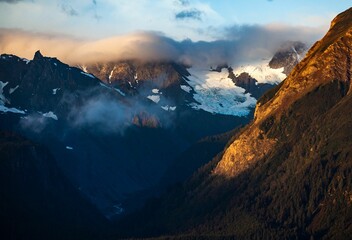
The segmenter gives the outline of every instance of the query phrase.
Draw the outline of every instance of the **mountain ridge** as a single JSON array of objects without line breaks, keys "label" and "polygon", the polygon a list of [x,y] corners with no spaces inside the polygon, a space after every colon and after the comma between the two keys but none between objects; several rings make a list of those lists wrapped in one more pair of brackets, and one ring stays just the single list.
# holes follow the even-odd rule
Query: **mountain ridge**
[{"label": "mountain ridge", "polygon": [[[268,150],[274,147],[276,143],[275,139],[266,138],[265,134],[261,130],[261,125],[266,125],[265,121],[270,122],[270,124],[274,124],[271,116],[278,120],[288,107],[300,98],[325,82],[336,79],[340,79],[347,82],[347,87],[349,91],[351,65],[349,59],[350,53],[349,46],[352,42],[352,25],[344,25],[345,31],[341,34],[337,34],[340,21],[345,21],[343,12],[334,19],[330,29],[324,38],[316,43],[309,51],[306,58],[304,59],[294,68],[292,72],[277,90],[273,97],[265,102],[259,100],[255,110],[254,121],[248,128],[247,134],[241,137],[233,143],[224,155],[224,161],[220,162],[218,168],[214,170],[216,175],[227,169],[232,169],[235,164],[246,170],[248,162],[251,162],[254,158],[259,159],[263,158],[268,152]],[[329,67],[325,67],[328,61],[339,63],[337,72]],[[346,54],[335,54],[345,46]],[[234,152],[241,152],[242,156],[237,155],[233,158]],[[346,42],[342,41],[344,35],[347,39]],[[231,160],[236,157],[235,163]],[[330,36],[334,36],[330,41]],[[320,79],[313,81],[311,79]],[[236,150],[241,148],[243,150]]]}]

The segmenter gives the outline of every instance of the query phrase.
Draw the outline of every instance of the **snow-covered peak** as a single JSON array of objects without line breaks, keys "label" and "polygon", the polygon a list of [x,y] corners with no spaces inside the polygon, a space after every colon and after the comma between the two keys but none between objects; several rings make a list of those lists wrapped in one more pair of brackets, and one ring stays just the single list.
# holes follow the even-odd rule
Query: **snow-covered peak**
[{"label": "snow-covered peak", "polygon": [[262,61],[255,63],[251,64],[243,65],[234,69],[233,68],[233,73],[237,76],[244,72],[248,73],[251,77],[255,78],[259,83],[264,83],[277,84],[279,83],[286,78],[286,74],[283,73],[284,69],[284,67],[276,69],[270,68],[268,59],[263,59]]}]

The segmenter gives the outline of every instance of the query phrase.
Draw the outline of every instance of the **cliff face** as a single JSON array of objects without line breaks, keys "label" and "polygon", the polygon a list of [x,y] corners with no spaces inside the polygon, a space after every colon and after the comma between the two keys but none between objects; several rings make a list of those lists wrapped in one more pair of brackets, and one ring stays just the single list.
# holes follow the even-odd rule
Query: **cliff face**
[{"label": "cliff face", "polygon": [[[259,100],[256,108],[254,121],[226,150],[222,160],[214,171],[215,174],[230,176],[234,176],[240,173],[255,161],[260,160],[269,153],[271,149],[275,148],[277,143],[278,138],[268,135],[264,128],[281,124],[284,118],[288,116],[289,112],[297,101],[301,100],[326,85],[332,85],[344,96],[350,95],[351,76],[350,75],[352,68],[351,64],[352,26],[350,10],[337,16],[333,21],[330,29],[324,38],[315,44],[309,51],[306,58],[300,63],[296,67],[283,83],[278,87]],[[328,107],[325,100],[332,96],[328,94],[322,97],[321,102],[322,107]],[[305,114],[309,115],[313,108],[308,108]],[[337,104],[339,100],[329,104]],[[325,112],[319,112],[320,115]]]},{"label": "cliff face", "polygon": [[84,70],[93,74],[106,83],[118,87],[127,93],[134,94],[136,90],[146,84],[148,84],[153,87],[163,89],[175,86],[179,86],[182,82],[182,76],[188,76],[189,74],[184,66],[182,66],[175,63],[161,62],[143,62],[135,60],[127,60],[125,61],[102,63],[97,63],[84,67]]}]

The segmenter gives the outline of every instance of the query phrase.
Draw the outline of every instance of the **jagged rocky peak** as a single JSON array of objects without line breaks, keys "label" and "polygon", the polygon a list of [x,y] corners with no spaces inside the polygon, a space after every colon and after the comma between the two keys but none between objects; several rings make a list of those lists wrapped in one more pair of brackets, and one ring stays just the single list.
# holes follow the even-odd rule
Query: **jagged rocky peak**
[{"label": "jagged rocky peak", "polygon": [[189,75],[187,69],[182,65],[170,62],[145,62],[137,60],[122,60],[113,62],[91,64],[86,66],[82,66],[82,69],[87,72],[92,73],[106,83],[117,86],[125,91],[130,91],[139,87],[146,83],[151,83],[158,88],[165,88],[176,85],[179,85],[181,77]]},{"label": "jagged rocky peak", "polygon": [[67,93],[78,90],[89,89],[93,87],[99,86],[100,81],[92,75],[84,73],[80,69],[72,67],[59,61],[58,59],[49,57],[44,57],[39,50],[34,55],[33,60],[29,60],[10,55],[1,55],[0,62],[0,79],[8,81],[3,92],[3,97],[7,99],[7,107],[13,107],[21,109],[45,111],[50,111],[58,105],[65,92]]},{"label": "jagged rocky peak", "polygon": [[337,16],[333,21],[334,22],[326,35],[319,41],[308,51],[307,55],[297,66],[284,82],[280,88],[264,97],[258,103],[256,110],[256,117],[258,121],[276,112],[285,110],[294,102],[318,86],[325,84],[333,80],[337,80],[346,84],[347,89],[350,89],[351,56],[352,36],[352,8]]},{"label": "jagged rocky peak", "polygon": [[33,60],[38,60],[43,58],[43,56],[40,51],[41,50],[37,50],[35,53]]},{"label": "jagged rocky peak", "polygon": [[299,41],[288,41],[281,45],[279,49],[276,52],[272,59],[270,60],[269,65],[271,68],[276,69],[284,67],[284,71],[282,72],[287,75],[291,72],[296,65],[301,61],[305,54],[307,50],[307,45]]},{"label": "jagged rocky peak", "polygon": [[[282,119],[286,117],[299,102],[320,90],[328,88],[332,92],[329,94],[322,94],[319,104],[326,104],[321,109],[327,108],[334,104],[330,100],[339,98],[347,95],[351,93],[351,75],[352,67],[351,63],[352,43],[352,8],[337,16],[334,20],[328,33],[310,49],[305,59],[300,62],[283,83],[263,96],[258,102],[255,113],[255,118],[252,124],[247,126],[243,132],[236,137],[234,142],[226,149],[222,159],[214,170],[215,175],[232,176],[236,176],[253,165],[253,163],[268,156],[271,150],[277,147],[279,143],[278,138],[266,133],[274,126],[282,124]],[[306,103],[311,105],[311,109],[317,107],[314,103],[315,99]],[[288,136],[294,133],[286,133]],[[331,87],[324,87],[327,85]]]}]

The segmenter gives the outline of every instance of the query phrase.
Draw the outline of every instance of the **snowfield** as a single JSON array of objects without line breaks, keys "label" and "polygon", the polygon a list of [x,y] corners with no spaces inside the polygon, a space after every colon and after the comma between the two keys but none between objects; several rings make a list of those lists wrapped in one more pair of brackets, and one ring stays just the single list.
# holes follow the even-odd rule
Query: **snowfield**
[{"label": "snowfield", "polygon": [[243,65],[234,69],[233,68],[233,73],[237,76],[244,72],[247,72],[250,76],[254,78],[260,83],[278,84],[279,83],[287,77],[283,72],[285,68],[274,69],[269,67],[268,63],[269,61],[268,59],[264,59],[261,61],[253,64]]},{"label": "snowfield", "polygon": [[[4,88],[8,83],[9,82],[4,82],[0,81],[0,112],[1,112],[7,113],[8,112],[20,114],[25,114],[25,112],[16,108],[10,108],[5,106],[6,103],[10,103],[9,102],[3,94],[3,90]],[[18,86],[14,88],[13,93],[17,88]],[[10,94],[12,93],[10,88]]]},{"label": "snowfield", "polygon": [[195,109],[201,109],[210,113],[227,115],[242,116],[247,116],[256,103],[256,99],[252,97],[247,93],[246,95],[244,89],[236,86],[230,78],[228,78],[228,70],[224,68],[221,72],[209,71],[209,69],[189,69],[191,76],[188,77],[188,84],[194,89],[195,93],[193,96],[196,103],[191,103],[190,106]]}]

